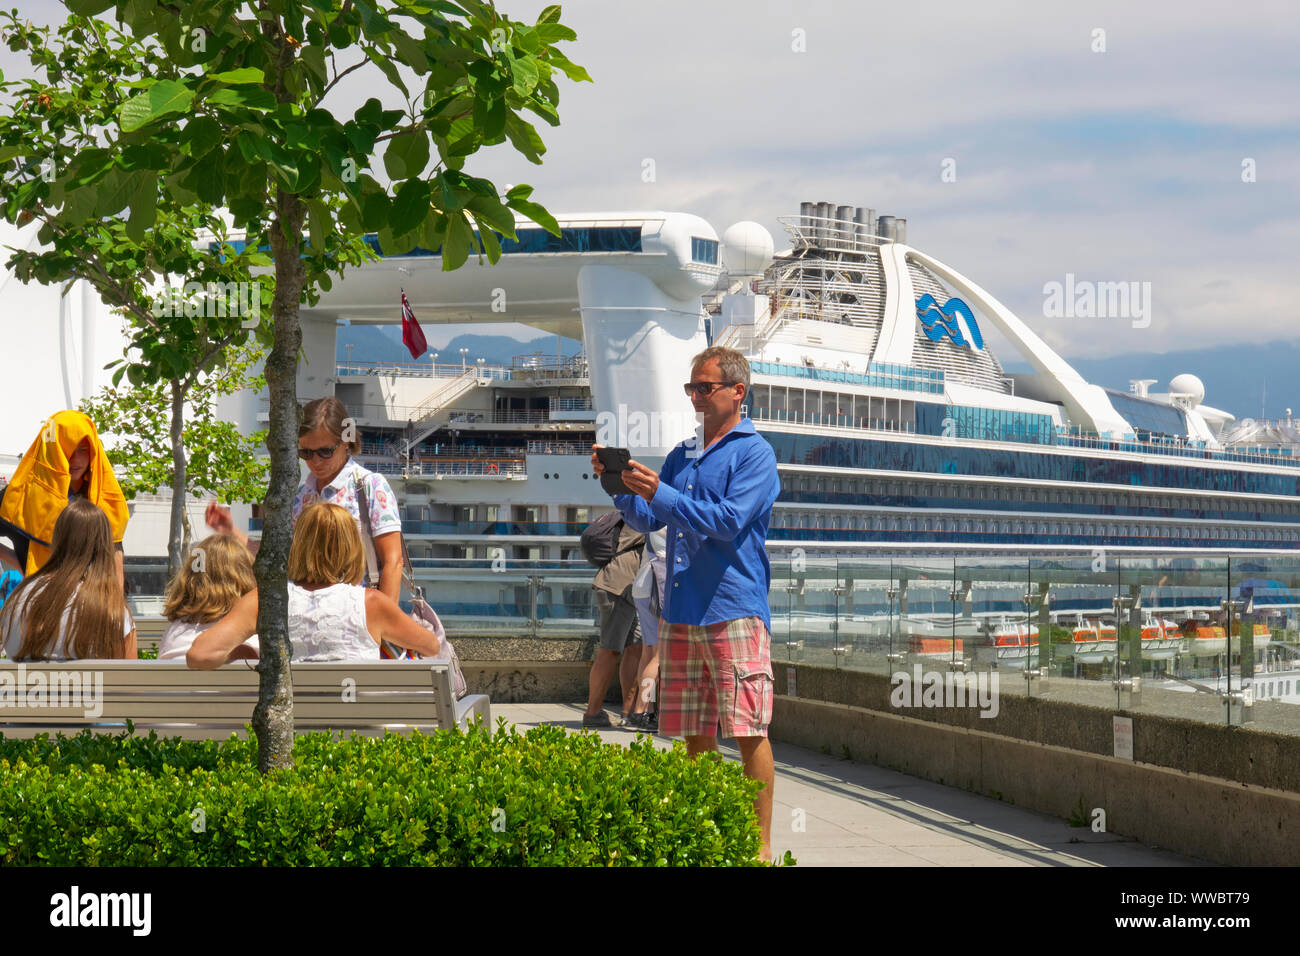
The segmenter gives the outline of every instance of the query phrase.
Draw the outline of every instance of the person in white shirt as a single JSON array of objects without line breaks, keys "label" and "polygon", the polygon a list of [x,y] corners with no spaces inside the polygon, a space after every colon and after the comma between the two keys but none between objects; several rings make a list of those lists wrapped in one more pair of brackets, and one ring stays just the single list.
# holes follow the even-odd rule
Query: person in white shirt
[{"label": "person in white shirt", "polygon": [[0,610],[0,629],[7,657],[15,661],[94,659],[137,659],[136,634],[117,569],[111,523],[99,506],[84,498],[75,498],[61,511],[54,525],[49,560],[15,590]]},{"label": "person in white shirt", "polygon": [[[367,470],[352,457],[360,452],[360,442],[355,424],[338,398],[328,397],[308,402],[303,408],[303,419],[299,431],[299,455],[305,462],[309,473],[299,485],[291,508],[295,523],[304,509],[319,501],[343,506],[353,517],[362,538],[368,585],[377,587],[395,602],[399,601],[403,566],[401,522],[397,499],[384,475]],[[230,534],[247,544],[248,537],[234,528],[229,509],[214,502],[207,507],[206,519],[209,527],[216,532]]]},{"label": "person in white shirt", "polygon": [[[306,508],[297,522],[288,560],[289,594],[289,636],[295,661],[338,660],[379,660],[381,643],[385,641],[429,657],[438,655],[440,643],[434,633],[413,621],[382,591],[361,587],[365,562],[360,535],[348,510],[334,504],[318,503]],[[196,637],[186,656],[188,666],[194,669],[213,669],[240,656],[239,645],[257,630],[258,594],[254,590],[242,597],[224,618]]]},{"label": "person in white shirt", "polygon": [[[158,660],[183,660],[195,638],[227,614],[241,597],[257,587],[251,559],[247,549],[230,536],[216,534],[208,537],[190,549],[177,574],[168,585],[164,614],[170,623],[159,644]],[[258,639],[254,636],[246,640],[247,657],[254,659],[259,655]]]}]

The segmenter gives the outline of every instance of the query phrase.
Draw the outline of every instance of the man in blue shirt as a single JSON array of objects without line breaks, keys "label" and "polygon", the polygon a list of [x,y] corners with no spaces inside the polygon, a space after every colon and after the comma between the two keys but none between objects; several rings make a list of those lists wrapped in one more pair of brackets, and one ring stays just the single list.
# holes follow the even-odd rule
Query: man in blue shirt
[{"label": "man in blue shirt", "polygon": [[[765,783],[754,804],[762,834],[762,858],[769,858],[774,765],[767,733],[773,698],[770,652],[769,564],[765,544],[772,508],[780,489],[775,453],[740,410],[750,387],[750,369],[742,353],[714,346],[694,358],[691,382],[684,387],[702,421],[703,434],[676,446],[668,455],[660,474],[634,460],[620,477],[633,494],[613,497],[629,528],[646,533],[667,526],[667,572],[660,630],[660,733],[685,737],[689,755],[715,749],[718,724],[724,737],[736,737],[747,776]],[[605,470],[593,452],[592,466],[598,477]]]}]

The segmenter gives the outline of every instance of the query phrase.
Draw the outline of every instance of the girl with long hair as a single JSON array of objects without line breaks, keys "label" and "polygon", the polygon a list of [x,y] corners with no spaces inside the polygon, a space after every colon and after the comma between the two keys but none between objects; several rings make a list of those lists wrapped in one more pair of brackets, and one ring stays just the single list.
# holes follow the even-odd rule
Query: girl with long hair
[{"label": "girl with long hair", "polygon": [[114,544],[110,520],[99,506],[85,498],[76,497],[62,510],[54,524],[49,557],[38,571],[26,579],[0,609],[0,630],[8,658],[17,661],[123,658],[137,658],[135,626],[125,602],[125,597],[114,557]]},{"label": "girl with long hair", "polygon": [[[365,565],[361,538],[354,518],[347,510],[334,504],[318,503],[305,508],[297,522],[289,556],[289,636],[295,661],[358,660],[379,660],[381,643],[385,641],[430,657],[439,653],[439,638],[403,613],[399,605],[381,591],[362,587]],[[240,599],[230,613],[196,638],[187,655],[188,665],[196,669],[212,669],[238,657],[239,644],[256,631],[259,604],[256,590]]]}]

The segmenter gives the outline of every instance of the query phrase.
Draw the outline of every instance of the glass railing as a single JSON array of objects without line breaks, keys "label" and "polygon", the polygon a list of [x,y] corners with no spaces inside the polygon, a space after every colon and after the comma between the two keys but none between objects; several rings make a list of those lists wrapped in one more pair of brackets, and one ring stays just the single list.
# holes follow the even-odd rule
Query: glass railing
[{"label": "glass railing", "polygon": [[1300,555],[1115,555],[1098,548],[1086,557],[966,558],[814,558],[782,557],[774,560],[771,592],[773,659],[890,674],[998,672],[1001,691],[1211,722],[1252,725],[1277,732],[1300,733],[1300,598]]}]

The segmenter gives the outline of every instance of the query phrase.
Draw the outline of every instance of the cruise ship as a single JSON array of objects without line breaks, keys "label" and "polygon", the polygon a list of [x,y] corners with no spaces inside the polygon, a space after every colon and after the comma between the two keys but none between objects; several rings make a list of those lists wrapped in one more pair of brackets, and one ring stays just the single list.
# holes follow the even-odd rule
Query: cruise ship
[{"label": "cruise ship", "polygon": [[[711,343],[740,349],[751,361],[752,387],[745,411],[777,453],[782,487],[768,538],[774,558],[800,547],[808,557],[888,552],[941,555],[1032,553],[1293,551],[1300,546],[1300,462],[1285,445],[1251,451],[1219,440],[1235,417],[1204,403],[1204,386],[1192,375],[1179,375],[1160,393],[1142,380],[1125,392],[1088,383],[1020,318],[967,276],[907,243],[907,221],[860,207],[809,202],[783,221],[790,247],[777,253],[770,233],[757,223],[739,222],[719,235],[707,221],[687,213],[621,212],[561,215],[558,238],[523,220],[495,267],[481,263],[443,274],[436,249],[386,256],[347,274],[303,318],[307,362],[300,373],[299,396],[338,395],[362,426],[364,464],[388,475],[402,501],[412,557],[429,560],[502,557],[543,561],[576,559],[579,532],[609,502],[589,470],[591,443],[631,445],[634,456],[653,465],[692,429],[693,413],[681,390],[691,356]],[[520,356],[504,367],[459,354],[399,366],[335,362],[337,323],[400,321],[399,286],[422,323],[517,322],[584,341],[582,356]],[[1007,342],[1030,373],[1008,373],[985,339],[993,328]],[[237,413],[248,428],[265,419],[265,405],[250,394]]]}]

